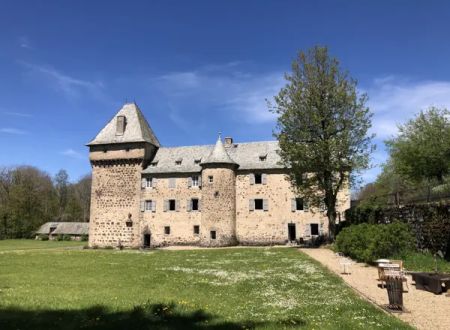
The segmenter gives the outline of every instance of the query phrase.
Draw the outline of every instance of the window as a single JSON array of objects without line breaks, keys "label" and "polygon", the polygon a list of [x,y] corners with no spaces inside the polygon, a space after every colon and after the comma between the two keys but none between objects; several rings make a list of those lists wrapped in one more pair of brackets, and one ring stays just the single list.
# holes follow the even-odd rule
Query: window
[{"label": "window", "polygon": [[254,206],[255,210],[263,210],[263,199],[255,199],[254,202],[255,208]]},{"label": "window", "polygon": [[198,187],[199,185],[199,177],[197,176],[192,176],[192,186],[194,187]]},{"label": "window", "polygon": [[145,200],[145,211],[152,211],[152,204],[153,204],[151,200],[147,200],[146,202]]},{"label": "window", "polygon": [[153,178],[146,178],[146,186],[147,188],[152,187],[153,187]]},{"label": "window", "polygon": [[219,191],[215,191],[214,196],[216,198],[218,198],[220,194],[219,195]]},{"label": "window", "polygon": [[176,160],[175,163],[177,165],[181,165],[182,163],[182,158],[180,158]]},{"label": "window", "polygon": [[316,223],[311,223],[310,226],[311,235],[317,235],[315,236],[319,235],[319,225]]},{"label": "window", "polygon": [[250,211],[261,210],[268,211],[269,209],[269,203],[268,199],[250,199],[249,202],[249,209]]},{"label": "window", "polygon": [[176,179],[174,178],[169,178],[168,180],[168,184],[169,188],[176,188]]},{"label": "window", "polygon": [[267,175],[264,173],[252,173],[250,174],[249,175],[250,185],[259,184],[263,184],[263,185],[267,184]]},{"label": "window", "polygon": [[267,154],[260,154],[259,156],[259,160],[262,161],[266,161],[267,157]]},{"label": "window", "polygon": [[165,226],[164,229],[164,234],[166,235],[170,235],[170,226]]},{"label": "window", "polygon": [[168,206],[169,211],[175,211],[176,209],[176,200],[172,199],[168,201],[169,207]]},{"label": "window", "polygon": [[194,235],[199,235],[200,231],[200,226],[198,225],[194,225],[193,227],[193,231]]},{"label": "window", "polygon": [[200,164],[201,162],[201,157],[200,159],[196,159],[194,160],[194,164]]},{"label": "window", "polygon": [[123,135],[125,130],[126,122],[126,117],[124,116],[117,116],[117,122],[116,131],[116,135]]},{"label": "window", "polygon": [[209,183],[213,183],[213,176],[208,176],[208,181]]},{"label": "window", "polygon": [[295,210],[303,210],[304,208],[303,198],[295,198]]},{"label": "window", "polygon": [[210,235],[211,239],[215,240],[216,238],[216,231],[210,231]]},{"label": "window", "polygon": [[192,200],[191,198],[191,207],[192,211],[198,211],[199,209],[199,200],[197,198],[193,198]]},{"label": "window", "polygon": [[262,174],[260,173],[256,173],[254,174],[255,180],[255,184],[262,184]]},{"label": "window", "polygon": [[150,163],[150,166],[155,167],[158,165],[158,161],[154,161]]}]

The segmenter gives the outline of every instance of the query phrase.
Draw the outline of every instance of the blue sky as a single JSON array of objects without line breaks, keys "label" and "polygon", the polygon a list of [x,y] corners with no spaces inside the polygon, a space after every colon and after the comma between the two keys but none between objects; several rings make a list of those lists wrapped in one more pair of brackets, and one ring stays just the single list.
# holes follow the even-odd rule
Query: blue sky
[{"label": "blue sky", "polygon": [[370,107],[374,113],[373,125],[378,149],[373,155],[373,168],[362,175],[367,183],[373,180],[386,156],[382,141],[396,133],[396,126],[430,105],[450,107],[450,1],[161,1],[4,1],[0,2],[0,166],[28,164],[38,166],[53,175],[61,168],[66,169],[73,181],[90,171],[86,144],[104,126],[125,101],[136,101],[164,146],[214,143],[219,131],[237,141],[270,140],[276,119],[267,111],[265,99],[273,97],[283,84],[283,73],[290,70],[290,65],[298,50],[304,50],[316,45],[326,45],[358,82],[360,90],[368,93]]}]

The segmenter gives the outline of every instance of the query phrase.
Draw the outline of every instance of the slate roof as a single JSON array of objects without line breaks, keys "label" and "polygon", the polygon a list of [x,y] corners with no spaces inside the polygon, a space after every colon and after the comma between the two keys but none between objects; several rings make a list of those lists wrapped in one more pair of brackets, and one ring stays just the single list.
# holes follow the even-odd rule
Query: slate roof
[{"label": "slate roof", "polygon": [[[215,145],[202,145],[198,146],[168,147],[159,148],[152,162],[143,172],[144,174],[181,173],[187,173],[200,172],[201,168],[200,164],[207,159],[214,149]],[[276,169],[281,169],[284,167],[279,164],[280,158],[277,152],[279,148],[277,141],[264,141],[263,142],[233,143],[230,147],[224,146],[224,147],[230,159],[239,165],[239,170],[253,170]],[[176,161],[181,159],[181,164],[177,166]],[[263,162],[260,157],[265,158]]]},{"label": "slate roof", "polygon": [[36,232],[36,234],[49,234],[51,228],[56,227],[55,231],[52,231],[52,235],[55,234],[81,235],[89,235],[89,223],[85,222],[47,222],[40,227]]},{"label": "slate roof", "polygon": [[[135,142],[148,142],[158,147],[161,145],[138,106],[134,103],[130,103],[124,105],[119,111],[97,135],[92,141],[87,144],[88,146],[93,145]],[[126,125],[123,135],[116,135],[117,119],[118,116],[126,116]]]},{"label": "slate roof", "polygon": [[200,165],[205,164],[237,164],[230,157],[227,152],[222,142],[220,135],[214,147],[206,159],[202,161]]}]

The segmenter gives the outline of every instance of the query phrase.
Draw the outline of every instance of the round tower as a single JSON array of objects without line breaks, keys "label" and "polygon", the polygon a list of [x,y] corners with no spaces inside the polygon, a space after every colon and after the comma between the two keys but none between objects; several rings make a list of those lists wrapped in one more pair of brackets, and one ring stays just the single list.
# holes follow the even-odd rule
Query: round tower
[{"label": "round tower", "polygon": [[200,164],[202,167],[202,202],[200,244],[204,246],[221,246],[234,245],[237,243],[236,236],[236,188],[235,188],[237,164],[231,159],[226,150],[219,134],[219,137],[214,148],[208,157]]}]

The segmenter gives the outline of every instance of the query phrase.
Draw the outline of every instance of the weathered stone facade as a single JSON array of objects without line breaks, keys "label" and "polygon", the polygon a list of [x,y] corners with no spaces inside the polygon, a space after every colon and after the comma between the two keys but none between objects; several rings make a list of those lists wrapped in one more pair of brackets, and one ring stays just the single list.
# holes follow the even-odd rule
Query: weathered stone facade
[{"label": "weathered stone facade", "polygon": [[[235,144],[230,138],[223,144],[220,137],[215,146],[201,146],[170,148],[162,148],[136,104],[126,104],[89,145],[93,176],[89,242],[91,246],[126,246],[130,247],[180,245],[222,246],[240,244],[253,245],[282,244],[326,233],[328,229],[326,216],[323,211],[309,208],[306,202],[293,193],[285,171],[278,163],[277,142],[266,142]],[[349,188],[339,195],[338,211],[342,214],[350,205]]]}]

